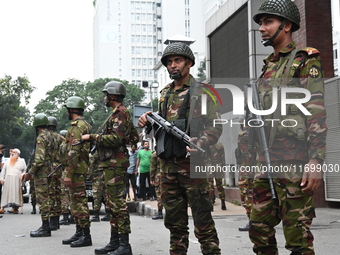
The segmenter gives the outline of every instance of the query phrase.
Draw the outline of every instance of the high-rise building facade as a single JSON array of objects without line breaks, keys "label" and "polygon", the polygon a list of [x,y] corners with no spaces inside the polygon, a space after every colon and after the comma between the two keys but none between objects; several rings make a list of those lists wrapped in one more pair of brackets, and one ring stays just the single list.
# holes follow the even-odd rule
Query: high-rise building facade
[{"label": "high-rise building facade", "polygon": [[156,46],[162,43],[160,22],[161,18],[160,9],[160,1],[139,1],[117,0],[95,0],[94,30],[94,79],[103,78],[117,78],[128,81],[142,87],[143,81],[150,83],[154,81],[155,77],[153,68],[156,63],[158,54],[161,54],[161,47]]},{"label": "high-rise building facade", "polygon": [[150,100],[158,95],[157,89],[150,89],[151,85],[157,80],[157,72],[154,68],[160,60],[163,51],[166,46],[164,43],[167,39],[177,35],[193,38],[195,42],[190,46],[197,57],[196,66],[193,68],[192,73],[197,73],[197,68],[203,60],[205,55],[205,25],[204,0],[95,0],[94,28],[94,79],[103,78],[117,78],[128,81],[143,88],[143,84],[147,84],[150,88],[145,88],[145,93],[144,103],[150,102]]}]

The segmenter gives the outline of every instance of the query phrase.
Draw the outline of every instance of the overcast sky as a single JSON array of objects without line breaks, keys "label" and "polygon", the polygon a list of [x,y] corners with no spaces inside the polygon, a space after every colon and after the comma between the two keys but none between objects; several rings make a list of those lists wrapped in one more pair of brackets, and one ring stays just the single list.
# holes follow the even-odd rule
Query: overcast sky
[{"label": "overcast sky", "polygon": [[61,84],[62,81],[71,78],[75,78],[85,82],[93,80],[93,9],[92,0],[0,0],[0,26],[1,30],[0,51],[0,77],[3,78],[5,74],[11,76],[15,79],[19,76],[27,75],[33,86],[38,88],[32,95],[31,103],[28,107],[32,110],[37,103],[43,98],[48,90],[52,90],[54,86]]}]

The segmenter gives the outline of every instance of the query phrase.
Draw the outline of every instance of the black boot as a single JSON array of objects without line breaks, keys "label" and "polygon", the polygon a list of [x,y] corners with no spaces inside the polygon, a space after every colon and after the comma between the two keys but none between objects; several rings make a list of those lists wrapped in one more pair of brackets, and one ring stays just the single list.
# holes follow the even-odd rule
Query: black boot
[{"label": "black boot", "polygon": [[59,222],[60,225],[70,225],[69,220],[69,213],[63,213],[63,217]]},{"label": "black boot", "polygon": [[129,243],[129,234],[121,234],[120,237],[120,247],[119,245],[118,249],[113,252],[110,252],[106,254],[115,255],[132,255],[131,245]]},{"label": "black boot", "polygon": [[59,217],[57,216],[54,216],[50,217],[50,219],[49,226],[51,231],[54,231],[58,229],[59,221]]},{"label": "black boot", "polygon": [[70,246],[73,247],[77,247],[92,246],[92,241],[90,233],[90,229],[89,227],[85,227],[83,228],[82,229],[82,235],[78,240],[71,242]]},{"label": "black boot", "polygon": [[99,214],[99,210],[96,210],[94,211],[94,215],[95,216],[91,217],[90,221],[93,222],[100,222]]},{"label": "black boot", "polygon": [[44,220],[42,221],[42,225],[38,230],[34,231],[31,231],[30,234],[31,237],[50,237],[51,235],[51,231],[49,227],[49,222],[48,220]]},{"label": "black boot", "polygon": [[95,254],[107,254],[108,252],[112,252],[116,250],[119,246],[120,244],[119,240],[119,236],[118,232],[111,231],[111,234],[110,241],[105,247],[101,248],[96,248],[95,250]]},{"label": "black boot", "polygon": [[69,221],[70,224],[76,224],[72,215],[73,214],[71,214],[68,221]]},{"label": "black boot", "polygon": [[162,209],[158,209],[158,215],[152,217],[153,220],[162,219],[163,219]]},{"label": "black boot", "polygon": [[243,227],[239,227],[239,231],[249,231],[249,223],[248,223]]},{"label": "black boot", "polygon": [[31,214],[36,214],[36,205],[32,205],[32,210]]},{"label": "black boot", "polygon": [[110,216],[111,215],[107,214],[105,216],[101,218],[101,221],[110,221]]},{"label": "black boot", "polygon": [[228,210],[226,209],[225,200],[224,199],[221,199],[221,209],[224,210]]},{"label": "black boot", "polygon": [[70,244],[74,241],[78,240],[82,235],[83,234],[82,232],[82,228],[78,225],[76,225],[76,231],[75,233],[71,238],[62,240],[62,244]]}]

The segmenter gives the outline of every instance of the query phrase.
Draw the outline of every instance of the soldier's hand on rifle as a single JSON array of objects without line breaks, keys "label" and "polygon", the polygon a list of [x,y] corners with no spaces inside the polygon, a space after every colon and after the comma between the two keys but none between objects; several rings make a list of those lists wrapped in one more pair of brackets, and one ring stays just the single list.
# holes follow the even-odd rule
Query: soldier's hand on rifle
[{"label": "soldier's hand on rifle", "polygon": [[67,177],[65,177],[63,181],[64,181],[64,184],[68,187],[72,186],[71,185],[71,178]]},{"label": "soldier's hand on rifle", "polygon": [[322,182],[322,177],[323,173],[321,167],[322,167],[318,160],[316,159],[310,159],[310,160],[305,166],[305,168],[300,186],[303,187],[302,192],[306,193],[310,193],[314,191],[319,188]]},{"label": "soldier's hand on rifle", "polygon": [[30,180],[31,182],[32,178],[31,175],[29,173],[25,173],[23,177],[23,179],[25,182]]},{"label": "soldier's hand on rifle", "polygon": [[148,121],[146,117],[146,115],[152,113],[152,111],[149,111],[145,113],[139,118],[138,122],[138,126],[142,128],[147,125],[148,125],[149,122]]},{"label": "soldier's hand on rifle", "polygon": [[[189,141],[193,143],[196,143],[196,145],[202,148],[202,142],[204,141],[197,140],[197,137],[191,137]],[[198,149],[192,148],[191,148],[188,146],[186,146],[186,151],[191,154],[194,154],[199,152]]]},{"label": "soldier's hand on rifle", "polygon": [[91,135],[87,134],[82,136],[82,140],[90,140],[90,136]]}]

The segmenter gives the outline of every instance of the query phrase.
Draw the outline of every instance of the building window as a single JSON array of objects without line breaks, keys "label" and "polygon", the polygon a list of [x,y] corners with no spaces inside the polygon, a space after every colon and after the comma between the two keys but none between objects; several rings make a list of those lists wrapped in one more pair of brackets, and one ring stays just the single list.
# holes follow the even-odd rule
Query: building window
[{"label": "building window", "polygon": [[131,54],[134,55],[135,53],[135,46],[132,46],[131,49]]},{"label": "building window", "polygon": [[138,67],[139,66],[141,65],[141,58],[137,58],[136,60],[138,61],[136,63]]},{"label": "building window", "polygon": [[135,69],[131,69],[131,76],[134,77],[135,77]]},{"label": "building window", "polygon": [[147,65],[147,59],[146,58],[142,58],[142,65],[145,66]]},{"label": "building window", "polygon": [[136,21],[140,21],[140,14],[138,13],[136,13],[135,16]]},{"label": "building window", "polygon": [[131,65],[134,66],[135,64],[135,58],[132,58],[131,61]]},{"label": "building window", "polygon": [[144,35],[142,37],[142,43],[146,43],[147,41],[147,37],[148,36]]},{"label": "building window", "polygon": [[143,77],[147,77],[147,69],[143,69],[142,71],[143,75]]},{"label": "building window", "polygon": [[141,77],[141,70],[139,69],[136,70],[137,76],[137,77]]},{"label": "building window", "polygon": [[134,35],[131,35],[131,43],[134,43],[135,37]]}]

